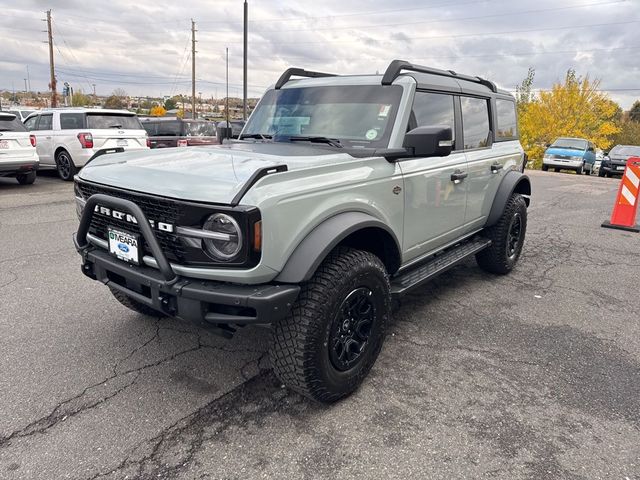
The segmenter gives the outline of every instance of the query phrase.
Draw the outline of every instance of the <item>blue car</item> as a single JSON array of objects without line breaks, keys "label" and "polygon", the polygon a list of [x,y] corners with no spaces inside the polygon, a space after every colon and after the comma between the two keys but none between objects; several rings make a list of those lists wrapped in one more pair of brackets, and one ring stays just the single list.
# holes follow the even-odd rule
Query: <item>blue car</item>
[{"label": "blue car", "polygon": [[551,168],[556,171],[563,170],[574,170],[578,174],[584,173],[590,176],[594,171],[594,164],[596,160],[595,145],[587,140],[578,138],[566,138],[562,137],[555,140],[547,149],[544,154],[542,170],[547,171]]}]

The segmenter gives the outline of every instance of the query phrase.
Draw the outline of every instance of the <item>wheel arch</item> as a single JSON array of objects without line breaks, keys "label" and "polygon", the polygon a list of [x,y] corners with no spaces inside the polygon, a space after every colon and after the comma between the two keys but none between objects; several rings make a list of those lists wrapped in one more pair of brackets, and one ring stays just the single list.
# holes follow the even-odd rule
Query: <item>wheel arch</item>
[{"label": "wheel arch", "polygon": [[54,160],[56,159],[58,155],[61,151],[65,151],[69,156],[70,159],[73,163],[73,158],[72,158],[70,153],[68,149],[61,145],[60,145],[54,149]]},{"label": "wheel arch", "polygon": [[519,172],[512,170],[507,173],[499,186],[486,222],[484,226],[487,227],[494,225],[499,219],[504,211],[506,204],[513,193],[518,193],[524,196],[527,207],[530,204],[531,184],[529,177]]},{"label": "wheel arch", "polygon": [[275,280],[286,283],[300,283],[310,279],[320,264],[332,250],[339,246],[347,246],[371,252],[379,257],[390,274],[398,270],[400,263],[400,245],[394,232],[382,221],[368,214],[361,212],[344,212],[329,218],[312,230],[298,245]]}]

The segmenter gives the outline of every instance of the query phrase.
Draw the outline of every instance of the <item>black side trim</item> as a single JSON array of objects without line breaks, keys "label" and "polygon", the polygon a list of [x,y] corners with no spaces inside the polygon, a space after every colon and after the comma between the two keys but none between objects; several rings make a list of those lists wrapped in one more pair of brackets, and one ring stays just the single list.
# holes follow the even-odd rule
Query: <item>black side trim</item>
[{"label": "black side trim", "polygon": [[283,164],[269,167],[264,167],[260,169],[255,171],[245,183],[240,190],[234,197],[230,203],[231,206],[233,207],[237,206],[252,186],[265,176],[275,173],[279,173],[287,171],[288,169],[287,165]]},{"label": "black side trim", "polygon": [[139,206],[131,201],[102,194],[93,194],[86,202],[74,240],[77,250],[82,253],[88,249],[90,245],[87,239],[87,234],[89,230],[95,207],[98,204],[115,208],[123,209],[129,212],[134,216],[138,223],[138,227],[152,252],[158,264],[159,269],[168,283],[172,283],[176,281],[177,277],[164,254],[147,218]]},{"label": "black side trim", "polygon": [[292,76],[295,76],[311,78],[316,78],[336,76],[335,74],[325,73],[312,71],[308,71],[301,68],[289,68],[282,74],[278,80],[275,85],[275,89],[278,90],[283,86],[290,80]]},{"label": "black side trim", "polygon": [[115,147],[113,148],[109,148],[101,149],[94,153],[95,154],[91,157],[89,159],[85,164],[85,166],[91,162],[91,161],[100,156],[107,154],[120,153],[124,152],[124,148],[122,147]]},{"label": "black side trim", "polygon": [[485,86],[495,93],[497,93],[497,87],[493,82],[479,77],[474,77],[462,74],[459,74],[454,71],[450,70],[447,71],[418,65],[415,65],[403,60],[393,60],[388,67],[383,76],[382,85],[391,85],[403,70],[448,77],[464,80],[480,84]]}]

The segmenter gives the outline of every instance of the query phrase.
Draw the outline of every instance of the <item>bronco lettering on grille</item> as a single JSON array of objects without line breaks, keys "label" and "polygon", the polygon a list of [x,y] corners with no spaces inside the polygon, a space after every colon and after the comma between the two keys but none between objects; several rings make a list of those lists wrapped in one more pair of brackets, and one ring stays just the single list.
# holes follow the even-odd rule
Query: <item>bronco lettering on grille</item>
[{"label": "bronco lettering on grille", "polygon": [[[94,211],[99,214],[112,217],[116,219],[125,221],[134,224],[138,223],[135,217],[129,213],[117,211],[100,205],[96,205]],[[165,232],[174,232],[174,225],[153,220],[150,219],[149,222],[152,227]]]}]

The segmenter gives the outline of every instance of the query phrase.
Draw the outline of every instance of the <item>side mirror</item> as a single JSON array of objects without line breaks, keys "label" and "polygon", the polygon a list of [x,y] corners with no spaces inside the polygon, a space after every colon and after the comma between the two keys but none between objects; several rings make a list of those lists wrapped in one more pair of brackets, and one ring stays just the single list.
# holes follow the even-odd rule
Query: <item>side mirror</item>
[{"label": "side mirror", "polygon": [[550,145],[552,144],[548,143],[546,144],[546,148],[548,148],[552,146]]},{"label": "side mirror", "polygon": [[411,156],[416,157],[448,156],[451,152],[453,148],[453,136],[452,129],[447,126],[421,126],[410,131],[405,134],[403,146]]}]

